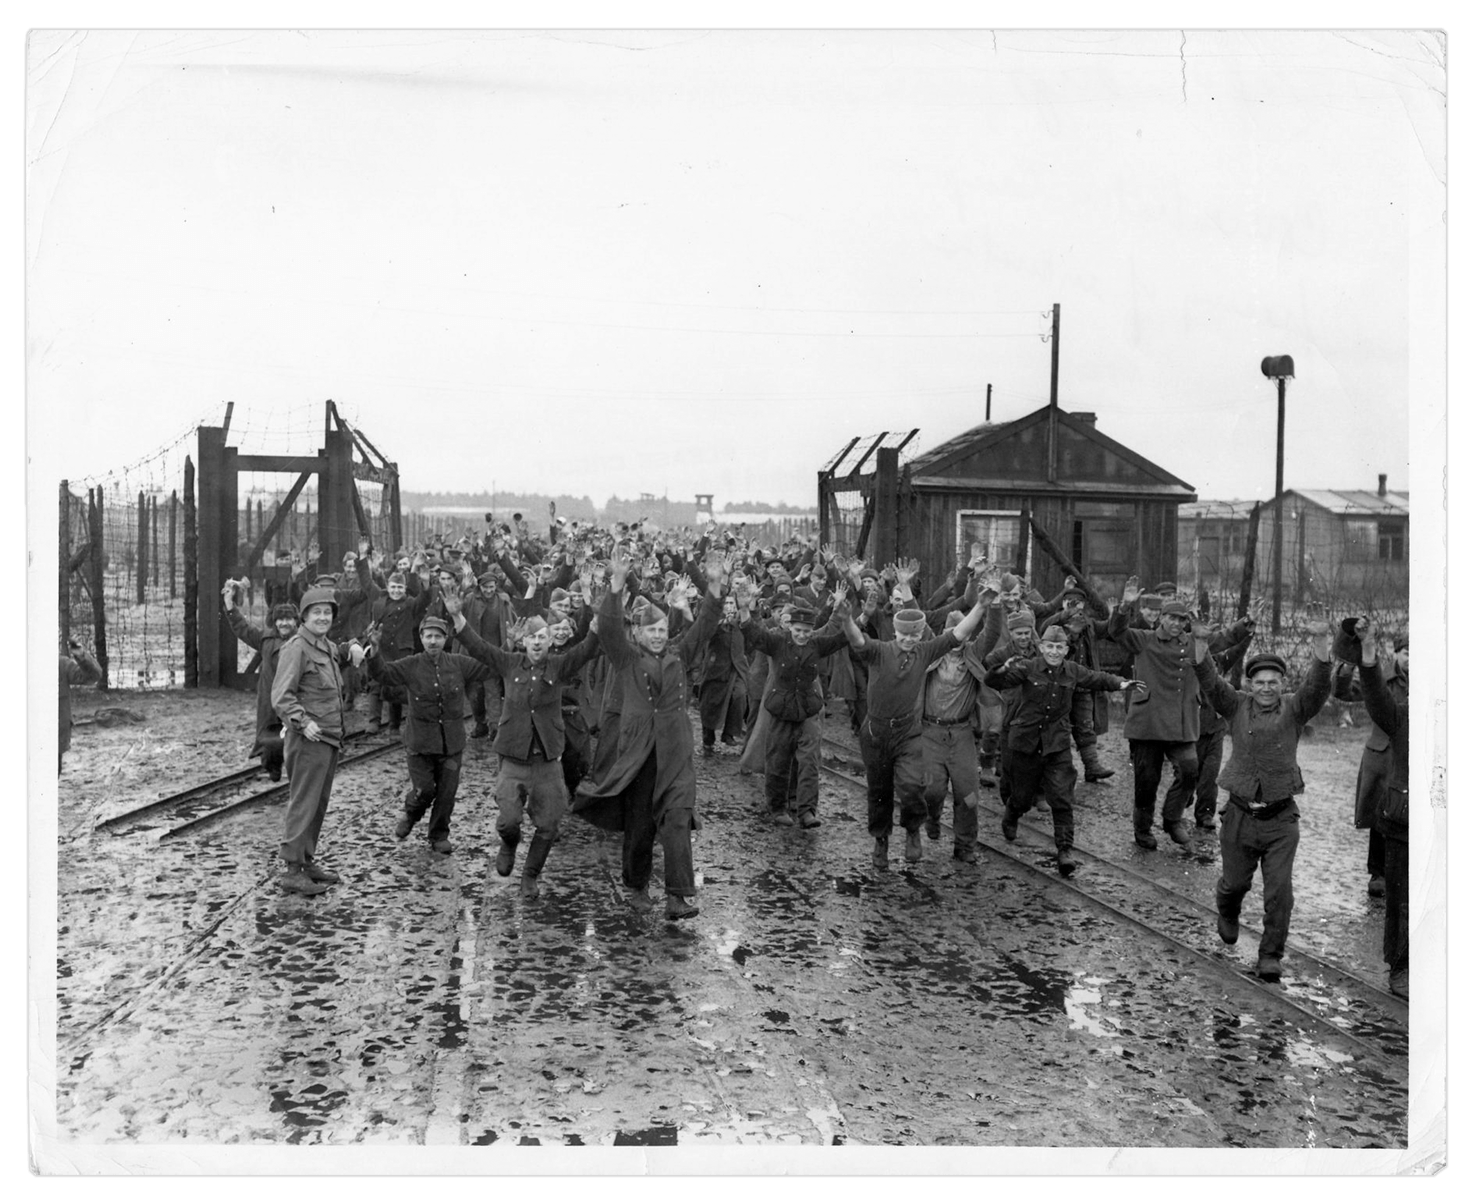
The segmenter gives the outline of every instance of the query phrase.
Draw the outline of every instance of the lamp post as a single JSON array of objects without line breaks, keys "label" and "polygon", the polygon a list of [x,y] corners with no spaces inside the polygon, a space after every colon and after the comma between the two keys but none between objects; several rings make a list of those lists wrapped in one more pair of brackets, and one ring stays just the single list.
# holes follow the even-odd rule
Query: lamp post
[{"label": "lamp post", "polygon": [[1272,634],[1281,634],[1281,622],[1283,515],[1282,511],[1285,415],[1286,401],[1286,381],[1294,376],[1294,364],[1291,356],[1284,355],[1264,358],[1260,368],[1265,377],[1276,381],[1278,398],[1273,557],[1273,591]]}]

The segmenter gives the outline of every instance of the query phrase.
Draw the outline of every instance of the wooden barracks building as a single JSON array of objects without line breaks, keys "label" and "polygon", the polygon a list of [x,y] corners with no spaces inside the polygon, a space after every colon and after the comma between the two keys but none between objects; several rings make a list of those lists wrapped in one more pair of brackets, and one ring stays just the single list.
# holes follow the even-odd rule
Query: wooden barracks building
[{"label": "wooden barracks building", "polygon": [[819,473],[820,537],[877,564],[912,556],[931,568],[922,584],[932,586],[974,540],[988,547],[990,562],[1021,567],[1031,584],[1048,597],[1058,591],[1066,572],[1042,543],[1043,537],[1080,569],[1105,597],[1117,596],[1127,576],[1138,573],[1146,588],[1177,575],[1177,508],[1197,499],[1191,485],[1099,431],[1093,414],[1045,406],[1012,422],[981,424],[900,464],[899,455],[919,431],[854,440]]}]

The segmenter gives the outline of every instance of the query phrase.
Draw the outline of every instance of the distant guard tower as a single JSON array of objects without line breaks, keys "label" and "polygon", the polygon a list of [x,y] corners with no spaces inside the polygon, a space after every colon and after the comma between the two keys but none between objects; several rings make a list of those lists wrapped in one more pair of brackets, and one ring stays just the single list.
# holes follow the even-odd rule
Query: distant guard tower
[{"label": "distant guard tower", "polygon": [[697,521],[702,517],[709,517],[713,519],[713,494],[706,494],[696,493],[695,498],[695,504]]}]

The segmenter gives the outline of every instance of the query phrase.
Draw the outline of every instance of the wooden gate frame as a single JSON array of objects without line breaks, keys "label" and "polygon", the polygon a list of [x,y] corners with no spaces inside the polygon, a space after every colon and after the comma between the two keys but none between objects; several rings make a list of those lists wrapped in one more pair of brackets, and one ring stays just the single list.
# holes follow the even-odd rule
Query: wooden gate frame
[{"label": "wooden gate frame", "polygon": [[[886,447],[882,444],[889,435],[888,430],[876,436],[842,478],[836,473],[861,440],[854,436],[828,467],[818,473],[819,541],[825,545],[831,540],[830,504],[837,493],[858,491],[864,497],[864,515],[853,553],[878,565],[896,561],[908,545],[908,504],[902,503],[902,492],[909,498],[908,466],[901,477],[898,454],[919,434],[917,428],[911,430],[896,446]],[[875,458],[875,468],[868,476],[860,473],[871,457]],[[865,554],[872,536],[872,553]]]},{"label": "wooden gate frame", "polygon": [[[233,405],[228,405],[223,426],[198,428],[199,489],[197,575],[199,685],[235,687],[237,680],[237,642],[218,599],[225,580],[234,569],[238,535],[238,476],[241,471],[296,474],[298,478],[253,546],[245,569],[252,569],[280,528],[311,476],[318,475],[318,573],[333,571],[359,538],[369,538],[368,521],[355,485],[360,478],[386,486],[394,550],[403,542],[397,463],[387,461],[366,437],[342,418],[332,400],[326,402],[324,448],[311,456],[245,455],[226,445]],[[363,462],[353,461],[354,448],[362,454]]]}]

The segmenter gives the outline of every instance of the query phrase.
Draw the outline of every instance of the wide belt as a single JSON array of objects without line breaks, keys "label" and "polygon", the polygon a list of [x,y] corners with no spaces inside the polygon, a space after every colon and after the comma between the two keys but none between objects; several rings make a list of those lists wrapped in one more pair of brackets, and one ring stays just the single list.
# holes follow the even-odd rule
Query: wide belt
[{"label": "wide belt", "polygon": [[953,720],[943,720],[927,718],[924,719],[924,724],[941,727],[953,727],[965,725],[969,725],[971,720],[970,716],[965,717]]}]

